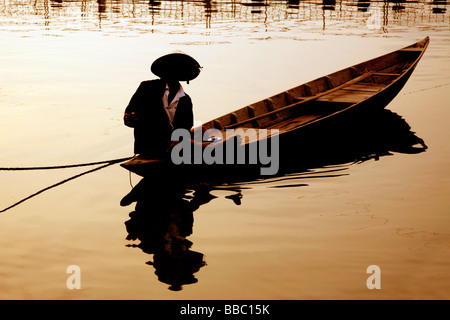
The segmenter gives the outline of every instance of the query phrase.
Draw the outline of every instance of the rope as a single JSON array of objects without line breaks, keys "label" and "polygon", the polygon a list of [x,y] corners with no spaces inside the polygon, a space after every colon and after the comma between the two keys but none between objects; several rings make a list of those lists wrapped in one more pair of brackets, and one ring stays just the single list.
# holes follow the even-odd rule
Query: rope
[{"label": "rope", "polygon": [[127,157],[129,158],[124,158],[104,161],[73,165],[56,166],[44,167],[38,167],[16,168],[0,168],[0,170],[32,170],[51,169],[55,169],[76,167],[89,166],[89,165],[104,164],[100,166],[89,170],[73,176],[57,183],[40,190],[29,196],[28,196],[21,200],[0,211],[1,214],[34,197],[48,190],[56,187],[75,179],[87,174],[94,172],[112,165],[121,162],[125,161],[133,157]]},{"label": "rope", "polygon": [[450,83],[444,83],[442,84],[437,85],[430,87],[428,87],[420,89],[417,90],[404,93],[404,95],[406,95],[413,94],[434,89],[450,85]]},{"label": "rope", "polygon": [[96,165],[105,164],[112,164],[125,161],[130,159],[133,157],[128,157],[126,158],[122,158],[110,160],[101,161],[88,163],[76,164],[65,165],[55,166],[30,167],[0,167],[0,171],[14,171],[33,170],[44,170],[57,169],[61,169],[79,167]]},{"label": "rope", "polygon": [[24,202],[48,190],[61,185],[75,179],[87,174],[94,172],[112,165],[118,162],[113,160],[108,163],[90,170],[84,172],[73,176],[43,189],[42,189],[35,193],[17,202],[2,210],[0,210],[0,213],[3,213]]},{"label": "rope", "polygon": [[131,175],[131,171],[129,171],[129,182],[132,189],[134,188],[132,181]]}]

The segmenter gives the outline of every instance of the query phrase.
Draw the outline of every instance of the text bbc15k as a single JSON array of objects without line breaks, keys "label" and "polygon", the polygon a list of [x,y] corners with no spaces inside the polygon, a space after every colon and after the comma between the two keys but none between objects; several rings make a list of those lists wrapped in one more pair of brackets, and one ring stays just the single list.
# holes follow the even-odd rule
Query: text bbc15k
[{"label": "text bbc15k", "polygon": [[192,304],[188,304],[181,307],[180,310],[180,315],[200,315],[210,317],[214,314],[233,315],[270,315],[269,304],[224,304],[221,306],[197,306]]}]

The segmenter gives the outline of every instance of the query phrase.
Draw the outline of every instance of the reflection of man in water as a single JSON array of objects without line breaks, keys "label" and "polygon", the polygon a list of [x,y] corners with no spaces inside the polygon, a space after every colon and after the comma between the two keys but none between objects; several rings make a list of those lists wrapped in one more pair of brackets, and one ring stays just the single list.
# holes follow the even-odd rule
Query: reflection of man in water
[{"label": "reflection of man in water", "polygon": [[194,192],[193,196],[189,200],[188,191],[181,183],[176,183],[171,179],[159,179],[152,177],[151,181],[145,178],[127,195],[121,201],[122,206],[130,204],[137,200],[135,211],[130,213],[130,220],[125,222],[129,240],[141,240],[140,244],[131,246],[138,247],[146,253],[155,255],[153,261],[147,263],[153,265],[159,280],[170,285],[169,289],[177,291],[182,289],[182,285],[195,283],[199,281],[193,276],[205,263],[203,254],[190,250],[192,242],[185,238],[192,234],[193,226],[193,212],[201,206],[214,198],[210,193],[210,189],[200,189]]}]

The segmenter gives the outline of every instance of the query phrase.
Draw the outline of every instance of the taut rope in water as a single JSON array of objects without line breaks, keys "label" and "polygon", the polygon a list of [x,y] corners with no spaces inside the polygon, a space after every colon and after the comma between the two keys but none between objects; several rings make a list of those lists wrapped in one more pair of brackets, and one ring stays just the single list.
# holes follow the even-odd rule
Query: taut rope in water
[{"label": "taut rope in water", "polygon": [[123,158],[111,160],[96,162],[80,164],[69,165],[59,166],[37,167],[0,168],[0,170],[38,170],[57,169],[78,167],[102,164],[104,164],[100,166],[95,168],[73,176],[57,183],[40,190],[29,196],[19,201],[0,211],[0,213],[3,213],[32,198],[48,190],[58,186],[87,174],[94,172],[112,165],[121,162],[131,159],[133,157],[126,157],[128,158]]},{"label": "taut rope in water", "polygon": [[40,170],[61,169],[79,167],[96,165],[105,164],[113,164],[131,159],[133,157],[128,157],[126,158],[122,158],[110,160],[101,161],[88,163],[74,164],[65,165],[53,166],[30,167],[0,167],[0,171],[15,171],[36,170]]},{"label": "taut rope in water", "polygon": [[430,87],[428,87],[420,89],[417,90],[404,93],[404,95],[406,95],[418,93],[425,91],[442,87],[450,85],[450,83],[442,83],[444,84],[440,84]]}]

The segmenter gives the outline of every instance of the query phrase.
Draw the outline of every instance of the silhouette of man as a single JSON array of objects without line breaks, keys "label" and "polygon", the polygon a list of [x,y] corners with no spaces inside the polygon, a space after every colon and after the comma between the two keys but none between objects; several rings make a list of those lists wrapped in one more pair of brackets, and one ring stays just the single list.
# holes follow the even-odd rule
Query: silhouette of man
[{"label": "silhouette of man", "polygon": [[161,79],[143,81],[134,94],[125,110],[124,121],[126,126],[134,128],[134,153],[151,157],[165,157],[172,144],[171,135],[174,130],[180,128],[190,130],[193,125],[193,107],[191,99],[184,91],[179,81],[188,81],[197,77],[201,68],[196,60],[189,56],[181,53],[173,53],[161,57],[154,61],[151,67],[151,71]]}]

